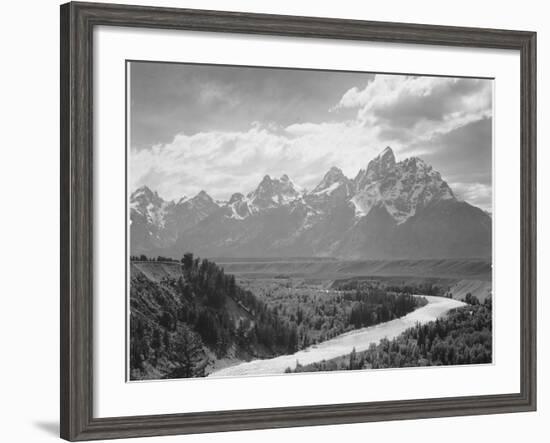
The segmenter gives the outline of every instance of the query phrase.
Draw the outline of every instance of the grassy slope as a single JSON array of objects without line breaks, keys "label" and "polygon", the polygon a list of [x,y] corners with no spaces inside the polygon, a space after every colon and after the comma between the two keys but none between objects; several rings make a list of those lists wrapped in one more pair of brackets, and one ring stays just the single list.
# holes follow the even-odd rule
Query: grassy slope
[{"label": "grassy slope", "polygon": [[182,273],[181,264],[176,262],[173,263],[169,262],[141,262],[133,261],[131,264],[131,274],[132,276],[138,271],[142,273],[150,280],[156,282],[160,282],[162,278],[174,278],[176,279],[183,275]]},{"label": "grassy slope", "polygon": [[467,293],[470,293],[478,298],[482,303],[486,298],[491,296],[492,289],[492,285],[490,281],[478,280],[458,280],[450,289],[453,298],[461,300],[465,297]]}]

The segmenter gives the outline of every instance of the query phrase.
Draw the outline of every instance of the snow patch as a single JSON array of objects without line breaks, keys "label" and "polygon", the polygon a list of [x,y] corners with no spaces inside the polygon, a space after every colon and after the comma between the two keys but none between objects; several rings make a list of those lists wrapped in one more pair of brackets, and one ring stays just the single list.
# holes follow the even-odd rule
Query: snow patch
[{"label": "snow patch", "polygon": [[312,195],[320,196],[323,195],[331,195],[334,191],[340,187],[341,183],[337,182],[335,182],[326,188],[316,192],[312,192],[311,196]]}]

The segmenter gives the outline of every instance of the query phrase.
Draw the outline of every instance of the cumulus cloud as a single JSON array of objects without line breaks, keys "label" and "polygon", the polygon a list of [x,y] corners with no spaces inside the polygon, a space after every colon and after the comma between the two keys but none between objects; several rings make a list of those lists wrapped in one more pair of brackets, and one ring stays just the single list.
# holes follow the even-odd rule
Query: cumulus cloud
[{"label": "cumulus cloud", "polygon": [[[331,166],[338,166],[351,178],[387,145],[392,146],[399,160],[410,155],[422,156],[442,173],[460,197],[489,211],[491,206],[492,82],[488,80],[390,75],[352,77],[358,86],[342,89],[339,95],[325,93],[333,86],[330,74],[316,76],[315,87],[307,94],[314,95],[317,89],[324,91],[324,119],[318,103],[311,101],[302,113],[311,116],[313,120],[289,119],[292,113],[278,101],[273,100],[273,85],[279,85],[277,91],[287,91],[291,86],[284,72],[278,71],[265,88],[257,90],[251,102],[251,91],[242,92],[243,85],[233,77],[227,86],[218,78],[201,83],[199,75],[193,78],[193,87],[200,92],[196,109],[201,112],[193,117],[198,121],[211,109],[214,114],[219,110],[218,101],[230,97],[241,122],[234,131],[225,129],[193,131],[180,130],[169,142],[157,143],[148,149],[138,144],[131,146],[130,180],[132,189],[145,184],[156,190],[165,198],[177,199],[184,195],[191,196],[203,189],[218,199],[227,199],[234,192],[246,193],[254,189],[265,174],[276,177],[287,174],[299,185],[307,189],[313,188]],[[307,82],[292,71],[288,71],[293,80],[300,79],[303,90]],[[263,111],[254,117],[255,104],[261,104]],[[340,76],[339,85],[349,85],[349,79]],[[227,112],[227,106],[217,118],[222,121]],[[195,108],[191,101],[189,113]],[[273,101],[272,110],[266,106]],[[142,116],[149,115],[142,109]]]},{"label": "cumulus cloud", "polygon": [[226,199],[234,192],[248,192],[254,189],[266,173],[276,178],[287,173],[298,185],[308,189],[313,188],[331,166],[337,165],[350,175],[354,175],[360,167],[377,154],[378,148],[371,134],[360,125],[347,123],[334,123],[318,125],[308,124],[295,124],[282,129],[270,125],[265,127],[256,123],[248,131],[232,132],[209,132],[190,135],[180,134],[170,143],[157,145],[148,150],[131,150],[130,182],[133,189],[145,184],[156,189],[164,198],[177,199],[184,195],[190,196],[204,189],[215,198]]},{"label": "cumulus cloud", "polygon": [[357,120],[368,126],[375,126],[379,128],[380,136],[394,142],[427,141],[437,135],[444,134],[465,125],[492,115],[492,81],[480,79],[386,75],[376,75],[374,79],[368,83],[364,89],[352,88],[345,93],[334,109],[357,108]]}]

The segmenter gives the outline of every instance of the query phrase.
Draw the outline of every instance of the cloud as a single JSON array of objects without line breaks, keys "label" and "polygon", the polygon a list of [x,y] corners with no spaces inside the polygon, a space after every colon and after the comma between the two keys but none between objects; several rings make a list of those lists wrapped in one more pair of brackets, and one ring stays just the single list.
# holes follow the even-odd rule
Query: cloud
[{"label": "cloud", "polygon": [[157,145],[148,150],[132,149],[130,181],[132,190],[144,184],[156,189],[164,198],[174,199],[195,194],[205,188],[214,198],[226,199],[234,192],[249,192],[257,186],[263,176],[267,174],[277,177],[287,173],[299,186],[312,189],[331,166],[340,166],[348,175],[355,175],[360,167],[364,167],[371,158],[377,154],[378,148],[370,132],[360,125],[350,123],[296,124],[283,128],[255,123],[247,131],[227,132],[207,132],[190,135],[180,134],[170,143]]},{"label": "cloud", "polygon": [[[316,109],[306,114],[316,119],[303,121],[281,104],[281,97],[271,103],[265,94],[284,90],[290,79],[301,79],[302,89],[306,87],[305,77],[290,71],[278,71],[251,102],[251,91],[244,92],[232,70],[227,85],[223,83],[223,76],[200,83],[200,75],[192,77],[198,96],[186,112],[199,122],[209,109],[217,110],[221,100],[225,100],[222,113],[215,118],[221,122],[232,116],[227,107],[235,107],[244,123],[231,130],[221,124],[220,129],[181,130],[168,141],[146,148],[138,144],[131,146],[130,184],[133,189],[144,184],[156,189],[164,198],[177,199],[184,195],[191,196],[204,189],[217,199],[227,199],[234,192],[246,193],[254,189],[265,174],[278,177],[286,173],[300,186],[311,190],[331,166],[338,166],[351,178],[387,145],[392,146],[399,160],[412,155],[423,157],[437,169],[460,197],[489,211],[491,206],[492,86],[491,80],[385,75],[367,76],[364,87],[346,87],[337,95],[324,93],[323,102],[310,101],[304,109]],[[328,75],[318,75],[314,88],[309,84],[308,96],[314,95],[317,89],[334,87]],[[258,84],[262,77],[255,74],[247,79]],[[262,111],[254,115],[257,104],[261,104]],[[349,79],[341,78],[341,84],[349,85]],[[323,113],[319,103],[326,104]],[[328,97],[335,98],[329,105]]]},{"label": "cloud", "polygon": [[[323,123],[327,117],[327,110],[339,100],[343,92],[355,85],[364,85],[374,76],[369,73],[363,73],[275,68],[166,63],[131,62],[130,67],[131,87],[130,133],[133,149],[148,149],[155,144],[170,143],[177,134],[183,133],[191,135],[201,132],[216,131],[247,131],[252,121],[257,120],[265,124],[272,122],[284,127],[294,123],[304,122]],[[344,111],[332,116],[332,120],[346,120],[349,114]]]},{"label": "cloud", "polygon": [[209,106],[223,106],[230,109],[234,108],[240,104],[240,101],[237,95],[229,85],[217,82],[209,81],[198,85],[198,95],[197,99],[202,105]]},{"label": "cloud", "polygon": [[418,76],[376,75],[374,79],[368,83],[364,89],[351,88],[344,94],[334,110],[357,108],[357,120],[365,125],[378,127],[382,138],[386,138],[390,142],[396,142],[428,140],[437,135],[444,134],[465,125],[492,115],[492,84],[490,80],[474,79]]},{"label": "cloud", "polygon": [[490,186],[492,179],[492,118],[485,118],[457,128],[445,134],[434,136],[430,141],[411,143],[410,148],[417,151],[425,151],[423,158],[450,180],[479,182]]},{"label": "cloud", "polygon": [[487,211],[492,212],[492,186],[480,183],[469,183],[451,182],[449,184],[458,198]]}]

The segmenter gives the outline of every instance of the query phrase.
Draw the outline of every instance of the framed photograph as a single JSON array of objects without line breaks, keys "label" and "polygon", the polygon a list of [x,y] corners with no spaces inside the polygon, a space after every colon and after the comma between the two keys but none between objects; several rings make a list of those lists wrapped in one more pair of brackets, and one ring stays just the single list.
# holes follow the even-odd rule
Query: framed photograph
[{"label": "framed photograph", "polygon": [[61,437],[70,441],[527,411],[536,409],[536,137],[536,34],[531,32],[70,2],[61,7]]}]

